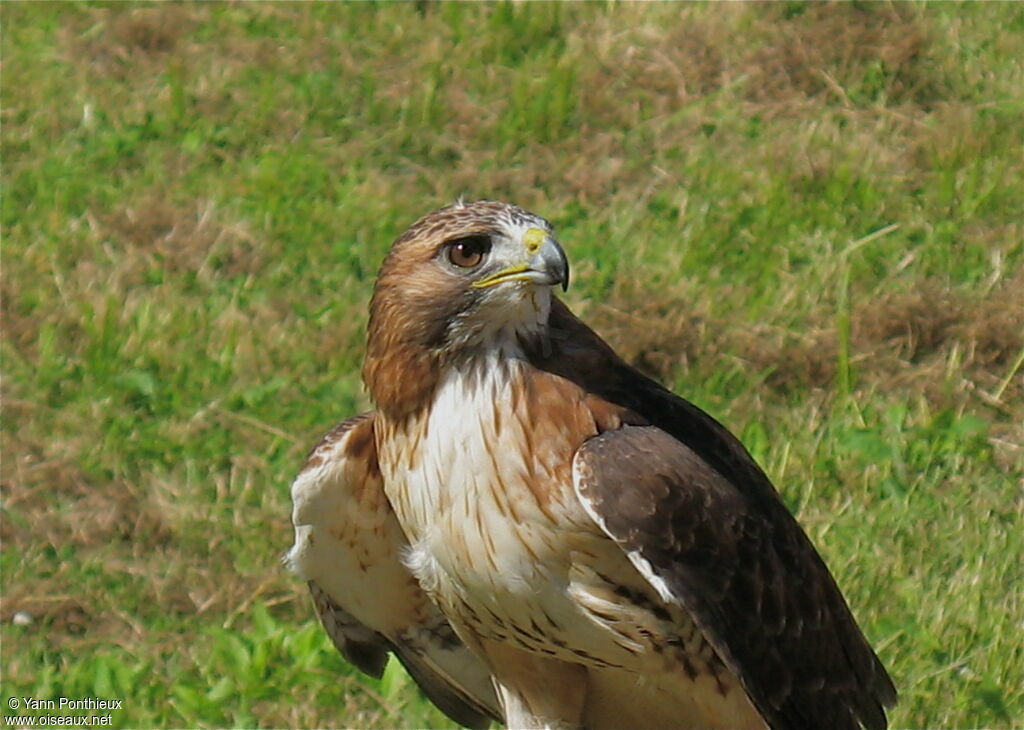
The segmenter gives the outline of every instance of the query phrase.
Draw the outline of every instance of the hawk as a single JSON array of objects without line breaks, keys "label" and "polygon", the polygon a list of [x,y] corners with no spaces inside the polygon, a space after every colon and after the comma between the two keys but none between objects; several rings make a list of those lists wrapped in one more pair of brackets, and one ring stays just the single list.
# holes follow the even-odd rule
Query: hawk
[{"label": "hawk", "polygon": [[363,378],[377,409],[338,424],[312,451],[292,487],[295,541],[285,560],[308,584],[323,625],[341,653],[362,671],[378,676],[393,652],[436,706],[461,725],[477,728],[496,720],[511,728],[886,728],[885,708],[896,702],[894,684],[863,635],[827,567],[766,476],[742,445],[711,416],[633,369],[553,295],[554,286],[568,287],[569,264],[549,222],[512,204],[480,201],[454,204],[422,217],[394,242],[381,268],[372,298]]}]

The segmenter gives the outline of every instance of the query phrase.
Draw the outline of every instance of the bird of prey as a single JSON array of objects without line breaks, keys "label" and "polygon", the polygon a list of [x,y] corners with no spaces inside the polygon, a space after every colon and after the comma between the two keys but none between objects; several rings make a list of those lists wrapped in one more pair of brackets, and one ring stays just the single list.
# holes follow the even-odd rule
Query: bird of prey
[{"label": "bird of prey", "polygon": [[295,541],[285,560],[309,584],[320,619],[337,647],[356,667],[377,677],[393,652],[432,701],[457,723],[477,729],[496,719],[510,728],[661,728],[881,729],[897,695],[890,677],[864,637],[831,574],[769,480],[744,447],[711,416],[633,369],[553,295],[554,286],[568,287],[569,265],[548,221],[509,203],[481,201],[449,205],[418,220],[393,243],[380,271],[372,298],[363,378],[377,409],[340,423],[313,449],[292,487]]}]

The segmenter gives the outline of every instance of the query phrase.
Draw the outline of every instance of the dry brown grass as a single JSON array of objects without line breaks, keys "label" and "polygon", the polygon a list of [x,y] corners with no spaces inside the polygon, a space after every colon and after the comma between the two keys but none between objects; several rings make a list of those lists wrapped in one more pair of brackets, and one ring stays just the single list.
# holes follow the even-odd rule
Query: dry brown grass
[{"label": "dry brown grass", "polygon": [[[173,274],[192,272],[201,278],[215,273],[228,277],[257,275],[275,252],[272,241],[257,238],[243,225],[225,225],[217,220],[217,212],[211,202],[192,201],[189,207],[176,206],[168,200],[169,191],[149,192],[138,201],[110,214],[99,213],[89,221],[96,237],[106,240],[123,256],[138,257],[124,271],[144,272],[156,269]],[[123,282],[121,286],[131,286],[134,282]]]},{"label": "dry brown grass", "polygon": [[84,67],[87,73],[122,81],[152,72],[188,43],[188,36],[208,14],[203,8],[168,3],[130,8],[102,7],[82,7],[70,13],[59,34],[60,45],[76,67]]},{"label": "dry brown grass", "polygon": [[[998,408],[1009,416],[1024,419],[1024,384],[1021,377],[1010,377],[1014,363],[1024,349],[1024,275],[1018,273],[980,293],[926,278],[905,291],[884,290],[862,298],[852,316],[851,351],[861,389],[869,392],[882,387],[891,394],[920,395],[937,402],[970,400],[976,406]],[[710,295],[693,282],[681,284],[675,296],[652,297],[640,281],[628,280],[618,284],[607,302],[586,304],[597,328],[633,365],[662,382],[671,382],[676,373],[690,373],[686,379],[706,376],[724,360],[739,358],[752,373],[763,373],[764,384],[779,395],[810,390],[834,390],[839,347],[835,312],[823,307],[802,322],[799,331],[781,322],[763,321],[738,324],[734,318],[722,319],[711,314]],[[714,295],[732,296],[718,287]]]},{"label": "dry brown grass", "polygon": [[[923,17],[928,11],[905,4],[815,3],[791,17],[785,17],[792,9],[767,13],[761,27],[766,41],[749,54],[751,82],[748,86],[748,98],[761,103],[784,104],[832,96],[845,107],[857,107],[874,101],[893,106],[908,104],[926,110],[937,98],[947,98],[948,81],[931,56],[933,30]],[[879,87],[863,89],[866,77],[877,79]]]}]

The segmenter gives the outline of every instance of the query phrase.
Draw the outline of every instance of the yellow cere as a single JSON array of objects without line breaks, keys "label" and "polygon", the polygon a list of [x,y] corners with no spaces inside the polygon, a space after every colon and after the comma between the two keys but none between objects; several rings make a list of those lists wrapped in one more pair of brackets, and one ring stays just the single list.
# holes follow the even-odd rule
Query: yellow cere
[{"label": "yellow cere", "polygon": [[547,232],[535,227],[527,230],[523,237],[523,241],[529,254],[533,256],[540,248],[547,236]]},{"label": "yellow cere", "polygon": [[[529,281],[529,277],[523,275],[532,270],[527,262],[509,266],[491,275],[472,283],[472,287],[480,289],[490,287],[506,281],[517,280]],[[549,234],[543,230],[535,227],[527,230],[524,234],[522,240],[528,255],[532,256],[539,251]]]}]

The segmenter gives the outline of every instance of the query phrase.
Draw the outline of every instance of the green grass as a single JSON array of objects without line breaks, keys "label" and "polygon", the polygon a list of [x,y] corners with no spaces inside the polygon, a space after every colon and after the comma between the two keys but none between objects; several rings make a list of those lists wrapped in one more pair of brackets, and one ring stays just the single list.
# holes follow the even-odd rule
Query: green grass
[{"label": "green grass", "polygon": [[304,589],[277,562],[290,542],[288,483],[314,439],[336,420],[370,406],[359,382],[367,303],[377,267],[391,240],[419,215],[460,195],[512,200],[553,220],[574,264],[569,303],[631,361],[712,412],[747,442],[819,547],[900,689],[895,727],[1023,727],[1022,485],[1024,481],[1024,154],[1024,8],[1014,4],[663,5],[263,4],[72,5],[2,3],[2,228],[2,691],[5,714],[9,697],[123,699],[114,727],[263,726],[449,726],[394,666],[380,683],[360,676],[337,655],[316,623]]}]

